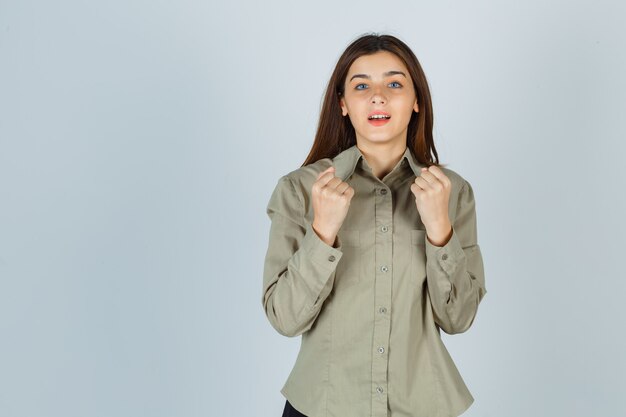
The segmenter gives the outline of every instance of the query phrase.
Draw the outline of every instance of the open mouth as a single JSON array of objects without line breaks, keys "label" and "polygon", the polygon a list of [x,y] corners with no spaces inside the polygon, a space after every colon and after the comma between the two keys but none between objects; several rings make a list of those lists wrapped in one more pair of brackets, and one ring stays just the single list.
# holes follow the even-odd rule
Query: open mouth
[{"label": "open mouth", "polygon": [[368,117],[368,121],[371,125],[376,126],[380,126],[386,124],[389,120],[391,116],[387,115],[375,115]]}]

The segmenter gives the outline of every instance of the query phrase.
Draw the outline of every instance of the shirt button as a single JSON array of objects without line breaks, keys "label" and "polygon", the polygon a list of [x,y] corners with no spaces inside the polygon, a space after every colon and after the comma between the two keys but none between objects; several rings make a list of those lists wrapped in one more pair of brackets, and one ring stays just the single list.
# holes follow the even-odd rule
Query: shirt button
[{"label": "shirt button", "polygon": [[382,226],[381,229],[382,232],[386,232],[388,231],[388,227],[386,226]]},{"label": "shirt button", "polygon": [[380,307],[379,310],[380,313],[382,314],[386,313],[387,310],[386,307]]},{"label": "shirt button", "polygon": [[447,254],[443,254],[441,258],[441,259],[445,260],[449,257],[448,256]]},{"label": "shirt button", "polygon": [[387,189],[380,189],[380,194],[382,195],[386,195],[387,193]]},{"label": "shirt button", "polygon": [[378,393],[382,393],[383,392],[383,388],[379,386],[376,388],[376,390]]},{"label": "shirt button", "polygon": [[385,350],[384,347],[379,347],[378,350],[378,352],[382,354],[382,352],[383,354]]},{"label": "shirt button", "polygon": [[328,260],[332,262],[336,260],[334,259],[336,259],[334,255],[330,255],[328,258]]},{"label": "shirt button", "polygon": [[384,264],[381,268],[382,273],[383,272],[387,272],[388,271],[388,267],[385,265]]}]

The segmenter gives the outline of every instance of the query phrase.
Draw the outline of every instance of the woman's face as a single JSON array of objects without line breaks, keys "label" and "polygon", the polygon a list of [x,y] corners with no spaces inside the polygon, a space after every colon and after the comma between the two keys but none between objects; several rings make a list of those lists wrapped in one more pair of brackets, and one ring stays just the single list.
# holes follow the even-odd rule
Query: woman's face
[{"label": "woman's face", "polygon": [[[339,100],[343,116],[348,115],[356,133],[358,143],[369,141],[376,143],[401,143],[403,147],[406,143],[407,128],[413,111],[419,112],[416,96],[411,77],[405,65],[395,54],[385,51],[380,51],[373,54],[359,57],[352,63],[346,78],[344,87],[345,95]],[[369,120],[369,116],[376,111],[383,112],[391,117],[388,119]]]}]

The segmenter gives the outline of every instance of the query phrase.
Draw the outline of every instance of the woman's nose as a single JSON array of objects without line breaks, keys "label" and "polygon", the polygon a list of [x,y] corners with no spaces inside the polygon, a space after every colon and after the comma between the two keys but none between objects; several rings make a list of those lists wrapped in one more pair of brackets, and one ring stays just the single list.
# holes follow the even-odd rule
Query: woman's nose
[{"label": "woman's nose", "polygon": [[372,102],[375,103],[377,102],[384,103],[386,99],[382,93],[382,88],[380,87],[373,87],[372,90]]},{"label": "woman's nose", "polygon": [[385,98],[380,92],[375,92],[372,97],[372,102],[375,103],[377,102],[384,103],[386,99]]}]

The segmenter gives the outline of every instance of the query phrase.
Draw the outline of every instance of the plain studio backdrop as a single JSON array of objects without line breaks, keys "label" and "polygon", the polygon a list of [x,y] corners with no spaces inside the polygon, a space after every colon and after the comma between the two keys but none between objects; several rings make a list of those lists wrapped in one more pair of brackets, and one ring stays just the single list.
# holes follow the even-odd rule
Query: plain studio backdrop
[{"label": "plain studio backdrop", "polygon": [[426,73],[433,96],[436,144],[441,160],[472,183],[477,203],[478,237],[484,258],[487,292],[473,325],[465,334],[441,335],[476,401],[464,415],[480,417],[625,416],[626,358],[624,182],[626,73],[626,7],[616,1],[259,2],[139,1],[1,1],[0,13],[0,415],[9,417],[210,416],[280,417],[284,404],[281,389],[297,355],[301,339],[281,336],[270,325],[261,306],[262,273],[270,222],[264,210],[278,177],[301,166],[312,144],[324,89],[339,55],[352,40],[366,32],[391,33],[413,48]]}]

